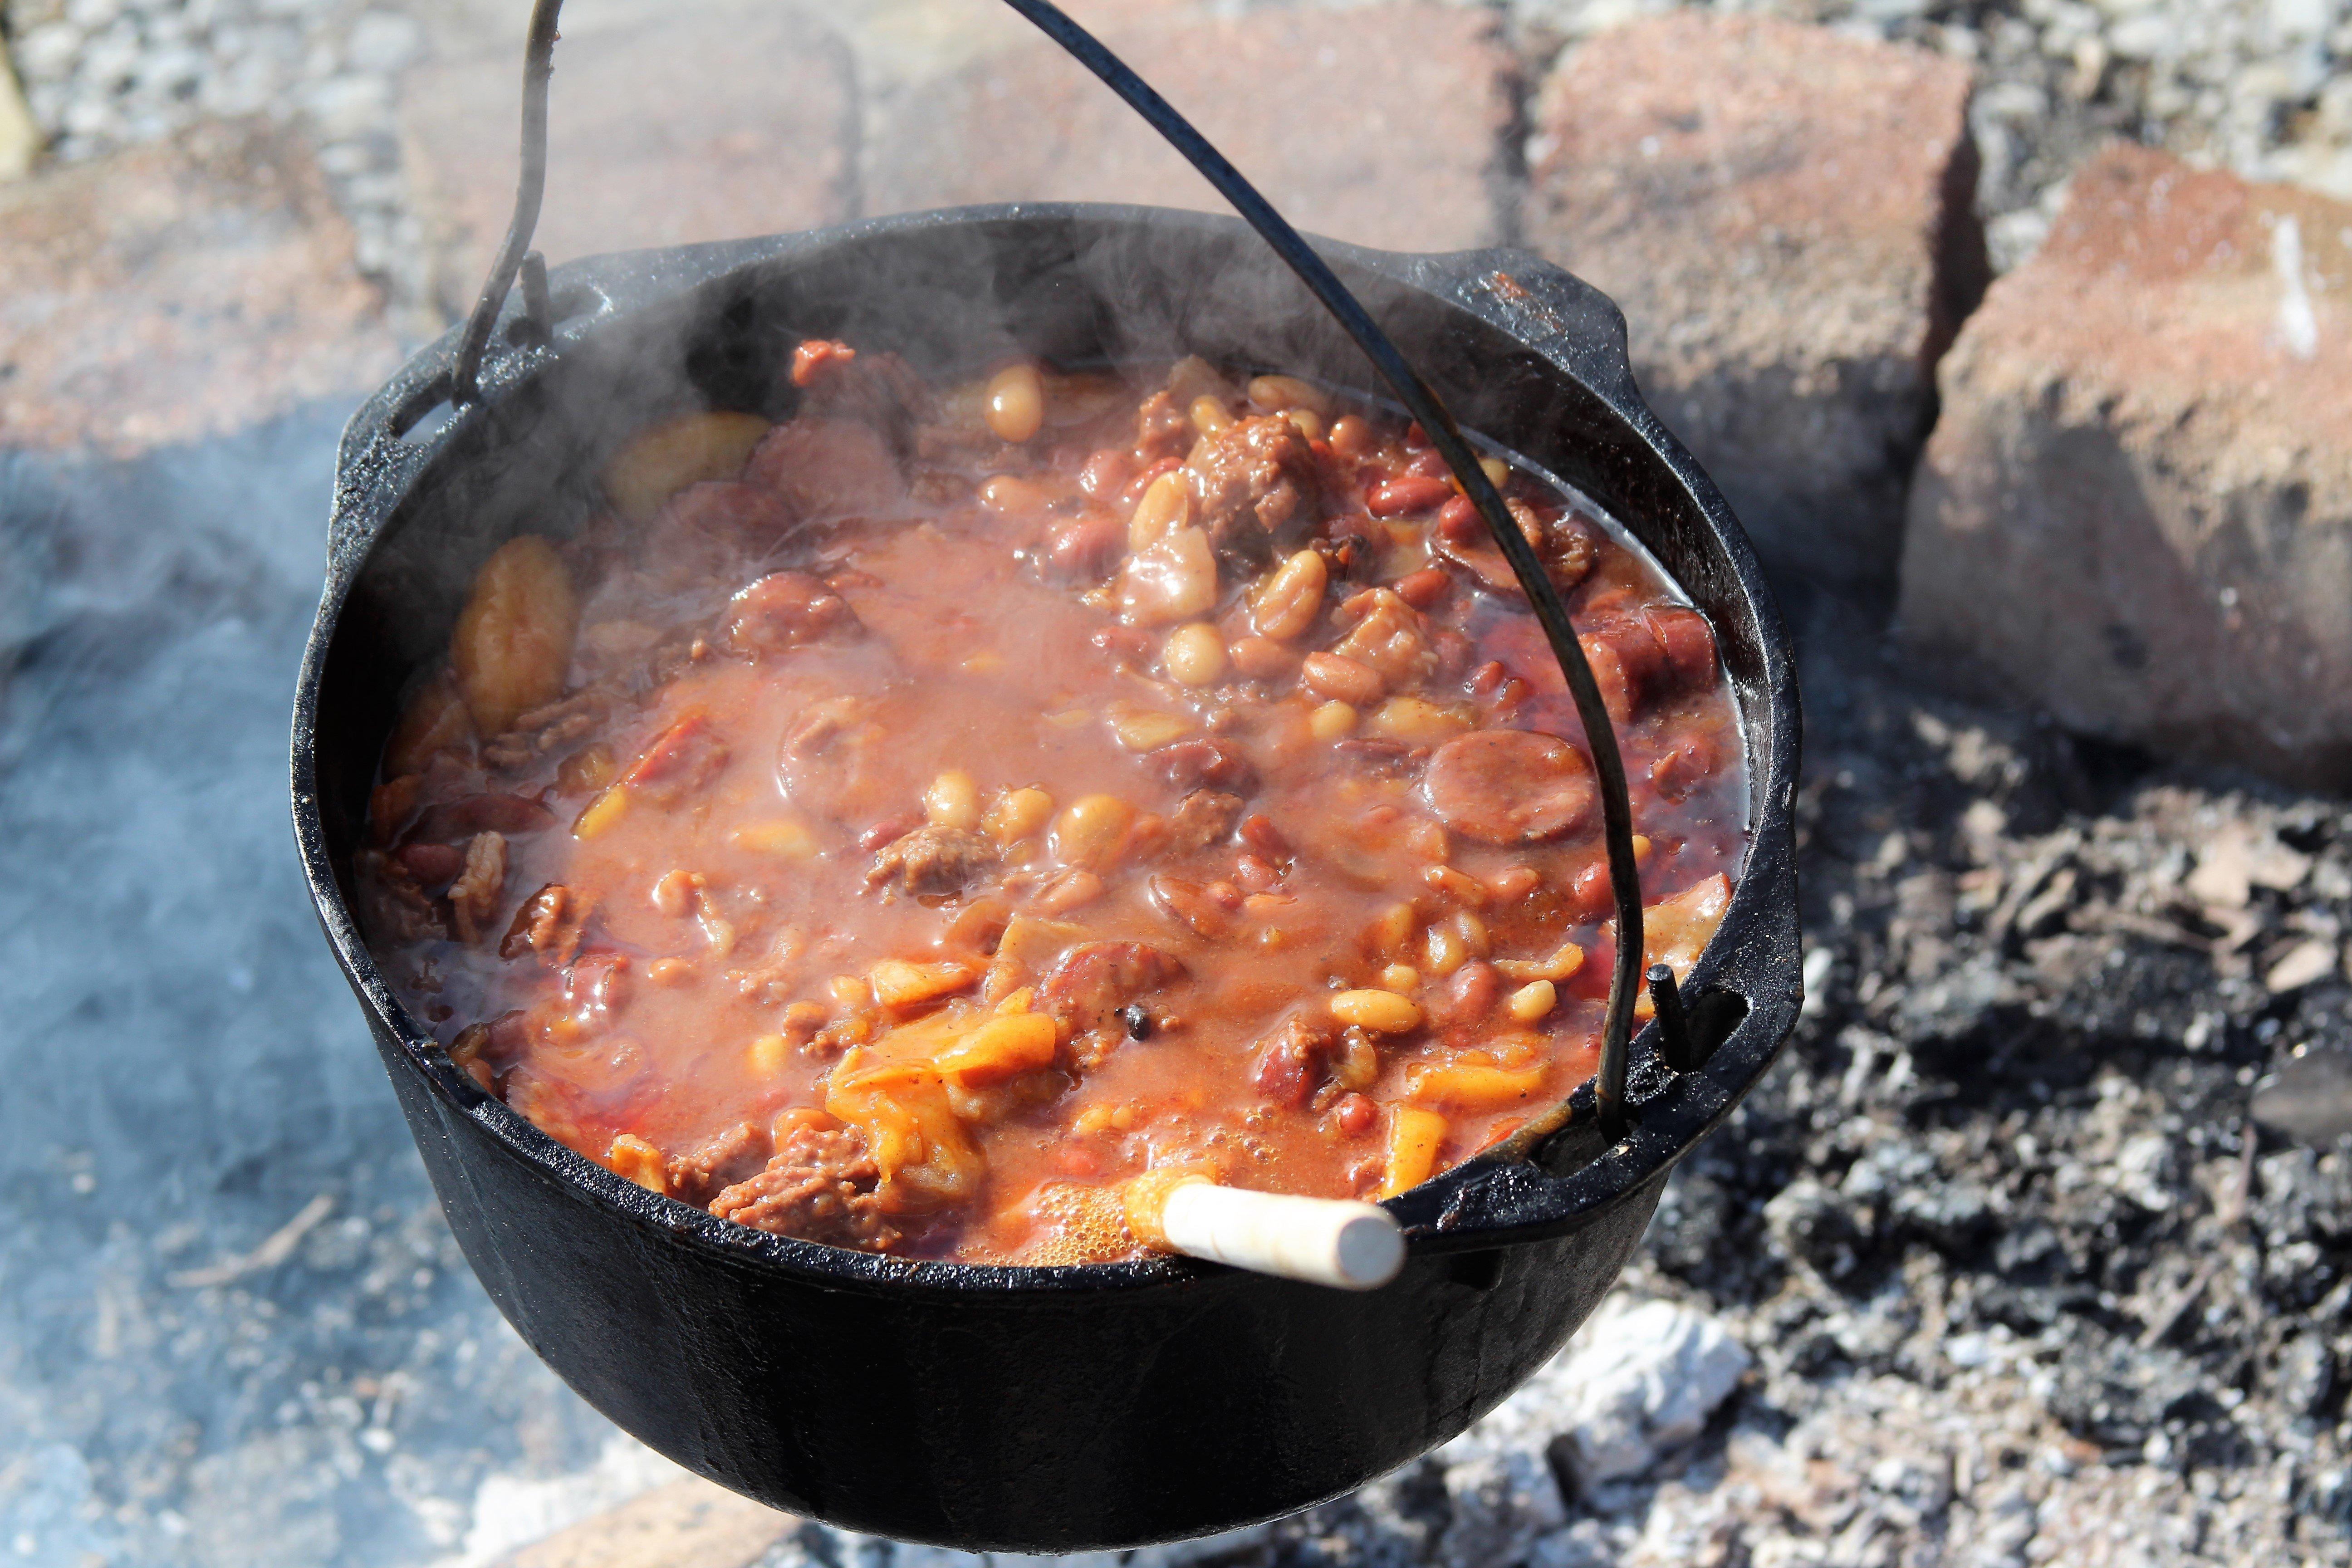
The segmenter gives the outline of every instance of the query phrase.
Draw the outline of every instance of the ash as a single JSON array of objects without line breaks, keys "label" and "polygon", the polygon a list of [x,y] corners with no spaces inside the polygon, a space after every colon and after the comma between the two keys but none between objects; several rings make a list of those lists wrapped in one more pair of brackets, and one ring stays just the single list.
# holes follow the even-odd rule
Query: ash
[{"label": "ash", "polygon": [[[2287,1114],[2321,1112],[2335,1082],[2313,1072],[2352,1043],[2339,939],[2352,906],[2352,815],[2343,803],[2148,763],[2033,723],[1934,698],[1839,608],[1795,596],[1809,726],[1801,843],[1809,1003],[1788,1054],[1724,1127],[1680,1167],[1626,1284],[1554,1364],[1460,1440],[1342,1502],[1238,1535],[1129,1554],[1129,1568],[1718,1568],[2347,1563],[2346,1357],[2352,1352],[2352,1147],[2301,1145],[2250,1120],[2254,1089],[2276,1065],[2319,1081]],[[952,1568],[967,1556],[899,1546],[892,1568]],[[814,1542],[818,1560],[856,1568],[859,1542]],[[772,1568],[809,1556],[806,1537],[770,1554]]]}]

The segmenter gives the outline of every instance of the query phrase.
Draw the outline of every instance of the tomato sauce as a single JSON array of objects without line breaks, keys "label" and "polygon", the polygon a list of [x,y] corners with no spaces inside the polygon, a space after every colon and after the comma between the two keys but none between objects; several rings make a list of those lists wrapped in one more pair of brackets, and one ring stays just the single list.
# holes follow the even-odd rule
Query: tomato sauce
[{"label": "tomato sauce", "polygon": [[[426,673],[387,747],[359,871],[366,930],[395,990],[475,1079],[561,1142],[646,1185],[748,1225],[841,1246],[974,1261],[1068,1263],[1133,1255],[1119,1194],[1142,1173],[1193,1170],[1232,1184],[1331,1196],[1391,1194],[1465,1159],[1563,1099],[1594,1069],[1612,940],[1597,787],[1564,680],[1498,552],[1415,428],[1285,376],[1233,379],[1194,359],[1152,377],[1014,367],[940,393],[890,357],[813,342],[795,354],[796,416],[688,415],[641,434],[600,475],[605,505],[567,541],[519,537],[482,567],[442,668]],[[1685,972],[1720,917],[1745,847],[1745,777],[1735,711],[1706,623],[1589,507],[1528,470],[1488,459],[1520,524],[1562,591],[1608,699],[1630,774],[1652,956]]]}]

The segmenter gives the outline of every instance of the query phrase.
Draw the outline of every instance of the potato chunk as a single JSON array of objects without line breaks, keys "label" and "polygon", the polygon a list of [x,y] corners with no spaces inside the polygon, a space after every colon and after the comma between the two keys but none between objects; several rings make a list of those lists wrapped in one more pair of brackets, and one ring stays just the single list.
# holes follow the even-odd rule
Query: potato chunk
[{"label": "potato chunk", "polygon": [[551,543],[537,535],[522,535],[504,543],[481,567],[451,636],[451,665],[477,731],[487,737],[504,733],[520,715],[562,694],[579,618],[578,598],[566,566]]},{"label": "potato chunk", "polygon": [[671,495],[697,481],[733,479],[741,472],[752,450],[771,426],[766,420],[751,414],[714,411],[682,416],[644,431],[608,461],[599,477],[616,514],[635,525],[649,521]]}]

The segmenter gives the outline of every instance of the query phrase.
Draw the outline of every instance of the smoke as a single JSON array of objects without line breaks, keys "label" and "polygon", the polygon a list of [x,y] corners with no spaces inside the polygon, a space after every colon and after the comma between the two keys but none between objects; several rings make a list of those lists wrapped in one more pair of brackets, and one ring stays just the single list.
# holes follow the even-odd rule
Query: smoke
[{"label": "smoke", "polygon": [[[227,439],[116,465],[9,455],[0,467],[0,1543],[29,1563],[418,1563],[460,1540],[481,1475],[496,1468],[585,1462],[603,1426],[515,1342],[457,1260],[351,999],[313,924],[286,821],[285,740],[294,674],[323,566],[323,529],[340,408],[317,406]],[[274,1252],[267,1238],[323,1198],[326,1213]]]}]

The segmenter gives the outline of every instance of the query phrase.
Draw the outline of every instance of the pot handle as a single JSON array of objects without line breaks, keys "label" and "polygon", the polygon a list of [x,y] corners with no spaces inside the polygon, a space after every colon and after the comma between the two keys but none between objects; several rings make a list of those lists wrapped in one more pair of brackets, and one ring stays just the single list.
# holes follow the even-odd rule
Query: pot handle
[{"label": "pot handle", "polygon": [[[1048,0],[1004,1],[1101,79],[1194,167],[1262,237],[1359,346],[1442,457],[1463,494],[1471,500],[1529,601],[1573,698],[1599,782],[1618,937],[1596,1080],[1600,1121],[1612,1131],[1624,1129],[1632,1016],[1643,951],[1643,917],[1629,795],[1615,733],[1598,684],[1549,573],[1522,532],[1448,409],[1318,254],[1199,132],[1118,58]],[[535,333],[547,328],[544,269],[529,247],[544,196],[549,82],[562,0],[534,0],[525,48],[519,187],[509,229],[457,346],[450,373],[449,397],[458,406],[479,400],[478,370],[497,319],[518,276],[525,278],[525,310]],[[1561,1126],[1570,1111],[1565,1103],[1529,1125],[1531,1136]]]}]

